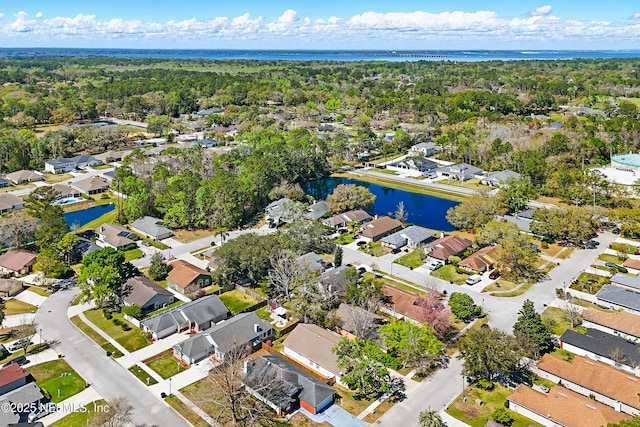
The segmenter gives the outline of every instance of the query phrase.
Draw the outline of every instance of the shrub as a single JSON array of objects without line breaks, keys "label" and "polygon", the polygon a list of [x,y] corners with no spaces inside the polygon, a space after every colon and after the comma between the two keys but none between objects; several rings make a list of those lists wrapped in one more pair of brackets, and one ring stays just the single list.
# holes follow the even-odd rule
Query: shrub
[{"label": "shrub", "polygon": [[494,389],[495,388],[495,384],[491,381],[487,379],[483,378],[478,381],[478,387],[484,390],[490,391]]},{"label": "shrub", "polygon": [[132,305],[123,307],[122,309],[122,313],[135,318],[140,318],[142,315],[142,311],[139,305],[134,304]]},{"label": "shrub", "polygon": [[461,258],[457,256],[452,255],[448,257],[448,262],[456,266],[458,265],[458,264],[461,260]]},{"label": "shrub", "polygon": [[543,240],[541,244],[541,246],[544,250],[545,249],[549,248],[549,243]]},{"label": "shrub", "polygon": [[121,327],[123,331],[128,331],[132,329],[131,326],[130,327],[127,323],[123,323],[122,322]]},{"label": "shrub", "polygon": [[449,300],[449,304],[451,311],[457,318],[463,322],[468,323],[481,314],[481,309],[477,306],[469,295],[457,292],[453,292],[450,296]]},{"label": "shrub", "polygon": [[496,408],[496,410],[492,413],[491,418],[495,421],[505,426],[510,426],[513,422],[514,420],[509,413],[506,408],[505,408],[501,406]]},{"label": "shrub", "polygon": [[112,321],[114,325],[119,326],[123,323],[118,319],[116,318],[113,318]]}]

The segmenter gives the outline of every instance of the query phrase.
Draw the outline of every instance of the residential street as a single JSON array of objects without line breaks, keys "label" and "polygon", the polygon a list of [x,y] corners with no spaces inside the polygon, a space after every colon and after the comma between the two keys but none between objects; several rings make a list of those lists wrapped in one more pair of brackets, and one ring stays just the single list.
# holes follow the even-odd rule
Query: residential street
[{"label": "residential street", "polygon": [[64,354],[66,361],[102,396],[107,400],[123,397],[133,406],[133,421],[136,425],[157,426],[184,426],[189,424],[157,396],[151,393],[148,388],[133,378],[126,369],[110,358],[106,356],[105,352],[75,327],[67,317],[67,311],[70,301],[80,292],[76,289],[55,293],[45,301],[37,312],[36,319],[38,327],[42,329],[42,335],[56,352]]}]

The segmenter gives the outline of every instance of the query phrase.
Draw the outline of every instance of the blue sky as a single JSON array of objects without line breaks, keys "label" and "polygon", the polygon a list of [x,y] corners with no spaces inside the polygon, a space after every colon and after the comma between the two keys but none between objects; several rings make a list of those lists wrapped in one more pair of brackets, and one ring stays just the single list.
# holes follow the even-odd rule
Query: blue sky
[{"label": "blue sky", "polygon": [[640,2],[632,0],[583,1],[567,0],[545,1],[465,0],[451,1],[411,0],[393,1],[315,0],[293,1],[286,0],[236,1],[194,0],[180,2],[161,0],[24,0],[0,3],[0,47],[76,47],[258,49],[567,49],[640,49]]}]

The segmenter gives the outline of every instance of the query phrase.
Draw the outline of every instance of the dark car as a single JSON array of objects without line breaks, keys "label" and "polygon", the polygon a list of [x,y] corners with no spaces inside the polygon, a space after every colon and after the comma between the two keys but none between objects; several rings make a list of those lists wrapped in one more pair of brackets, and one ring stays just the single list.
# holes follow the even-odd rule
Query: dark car
[{"label": "dark car", "polygon": [[500,273],[496,270],[494,270],[489,274],[489,278],[492,280],[494,280],[500,277]]},{"label": "dark car", "polygon": [[401,252],[401,249],[397,248],[391,250],[391,254],[397,254]]},{"label": "dark car", "polygon": [[26,364],[29,362],[28,361],[25,356],[19,356],[7,362],[3,365],[1,366],[5,367],[13,364],[17,364],[21,366]]},{"label": "dark car", "polygon": [[358,269],[357,267],[357,271],[359,274],[363,274],[367,272],[366,268],[363,267],[359,267]]},{"label": "dark car", "polygon": [[606,262],[604,263],[605,267],[618,270],[618,265],[616,263],[610,262]]}]

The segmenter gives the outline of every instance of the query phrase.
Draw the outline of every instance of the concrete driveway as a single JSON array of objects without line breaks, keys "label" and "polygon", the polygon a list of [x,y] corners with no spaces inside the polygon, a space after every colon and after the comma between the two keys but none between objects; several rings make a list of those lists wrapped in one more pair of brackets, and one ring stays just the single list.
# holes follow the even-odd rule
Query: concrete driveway
[{"label": "concrete driveway", "polygon": [[39,307],[47,298],[47,297],[38,294],[29,290],[25,290],[14,296],[14,299]]},{"label": "concrete driveway", "polygon": [[371,425],[361,420],[360,420],[342,408],[335,404],[319,414],[314,415],[304,409],[300,408],[300,412],[313,421],[318,423],[327,422],[335,427],[363,427]]}]

